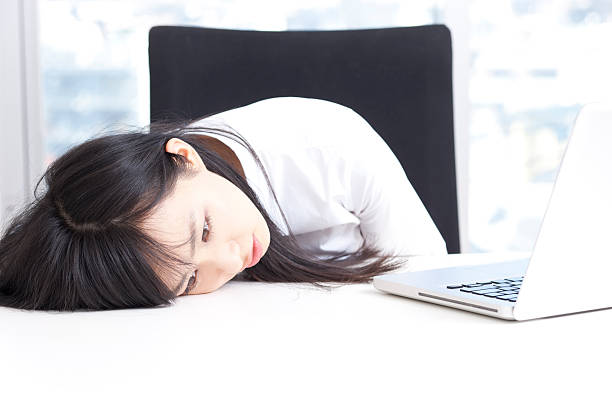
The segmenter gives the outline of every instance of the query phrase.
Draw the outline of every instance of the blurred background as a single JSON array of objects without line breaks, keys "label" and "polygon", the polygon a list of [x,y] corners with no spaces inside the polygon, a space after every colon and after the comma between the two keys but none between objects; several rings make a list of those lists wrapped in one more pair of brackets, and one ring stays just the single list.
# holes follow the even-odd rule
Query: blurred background
[{"label": "blurred background", "polygon": [[[149,116],[149,87],[147,41],[148,30],[155,25],[186,25],[255,30],[329,30],[421,25],[436,23],[449,25],[453,39],[456,144],[462,252],[530,251],[533,247],[571,127],[579,108],[585,103],[608,99],[612,96],[612,54],[609,44],[612,34],[612,0],[461,0],[449,1],[359,0],[261,1],[236,0],[172,1],[55,0],[9,0],[0,6],[5,15],[0,33],[3,46],[1,101],[5,124],[11,120],[11,109],[20,109],[26,119],[13,122],[25,137],[5,143],[12,133],[2,123],[3,157],[11,156],[2,169],[0,216],[3,222],[33,191],[33,181],[49,163],[70,147],[113,125],[146,126]],[[18,186],[20,176],[11,172],[10,161],[26,160],[25,190]],[[9,62],[12,56],[20,61],[13,68]],[[21,79],[25,85],[16,84],[11,78]]]}]

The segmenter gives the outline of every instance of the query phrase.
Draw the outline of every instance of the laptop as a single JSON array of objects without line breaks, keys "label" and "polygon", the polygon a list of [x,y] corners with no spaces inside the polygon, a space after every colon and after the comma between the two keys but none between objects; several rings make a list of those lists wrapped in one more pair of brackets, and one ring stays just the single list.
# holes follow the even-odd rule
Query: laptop
[{"label": "laptop", "polygon": [[399,272],[378,276],[373,279],[374,287],[384,292],[500,318],[519,321],[575,313],[612,307],[612,103],[594,103],[583,106],[575,119],[557,175],[545,214],[530,257],[511,261],[469,266],[450,267],[428,270]]}]

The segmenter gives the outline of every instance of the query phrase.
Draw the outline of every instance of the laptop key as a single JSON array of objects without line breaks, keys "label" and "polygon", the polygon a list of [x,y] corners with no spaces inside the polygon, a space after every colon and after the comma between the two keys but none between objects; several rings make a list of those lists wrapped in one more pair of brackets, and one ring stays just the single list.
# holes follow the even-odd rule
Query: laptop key
[{"label": "laptop key", "polygon": [[490,292],[483,294],[484,296],[489,297],[496,297],[500,295],[500,293],[498,292]]},{"label": "laptop key", "polygon": [[463,284],[458,284],[456,285],[447,285],[447,288],[450,289],[458,289],[463,287]]},{"label": "laptop key", "polygon": [[488,293],[491,293],[491,291],[486,291],[486,290],[482,292],[472,292],[473,295],[480,295],[480,296],[484,295]]},{"label": "laptop key", "polygon": [[492,285],[481,285],[483,286],[475,287],[473,288],[479,290],[490,289],[498,289],[498,288]]},{"label": "laptop key", "polygon": [[[476,292],[478,292],[482,290],[479,288],[461,288],[460,291],[470,293],[481,294]],[[484,292],[488,291],[485,288]]]},{"label": "laptop key", "polygon": [[495,297],[499,299],[505,300],[514,299],[512,298],[516,299],[517,298],[513,295],[502,295]]},{"label": "laptop key", "polygon": [[481,290],[478,290],[472,291],[473,294],[484,295],[484,294],[493,292],[498,293],[498,291],[494,289],[485,289]]}]

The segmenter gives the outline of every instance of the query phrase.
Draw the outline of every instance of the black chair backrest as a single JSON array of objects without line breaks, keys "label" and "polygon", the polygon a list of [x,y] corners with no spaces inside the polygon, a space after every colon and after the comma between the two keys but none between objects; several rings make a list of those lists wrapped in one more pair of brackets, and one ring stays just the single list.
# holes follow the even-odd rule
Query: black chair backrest
[{"label": "black chair backrest", "polygon": [[246,105],[262,99],[281,96],[296,96],[323,99],[350,107],[366,119],[392,149],[446,242],[449,253],[459,253],[458,213],[455,168],[453,118],[451,36],[445,25],[427,26],[328,31],[253,31],[174,26],[154,26],[149,33],[149,51],[151,122],[177,115],[192,119]]}]

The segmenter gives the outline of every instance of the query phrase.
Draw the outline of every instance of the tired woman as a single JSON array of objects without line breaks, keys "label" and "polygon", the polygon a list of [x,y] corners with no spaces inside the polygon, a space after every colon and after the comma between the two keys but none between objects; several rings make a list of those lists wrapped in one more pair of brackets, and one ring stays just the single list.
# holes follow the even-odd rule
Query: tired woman
[{"label": "tired woman", "polygon": [[[234,278],[267,282],[306,282],[324,287],[323,282],[341,284],[371,281],[371,277],[400,268],[409,256],[447,254],[445,242],[391,150],[362,117],[349,108],[328,101],[294,97],[271,98],[191,122],[156,123],[145,129],[97,136],[71,148],[49,166],[35,187],[35,199],[10,221],[0,240],[0,306],[39,310],[97,310],[170,305],[177,296],[210,293]],[[47,188],[40,196],[36,190],[43,179]]]}]

